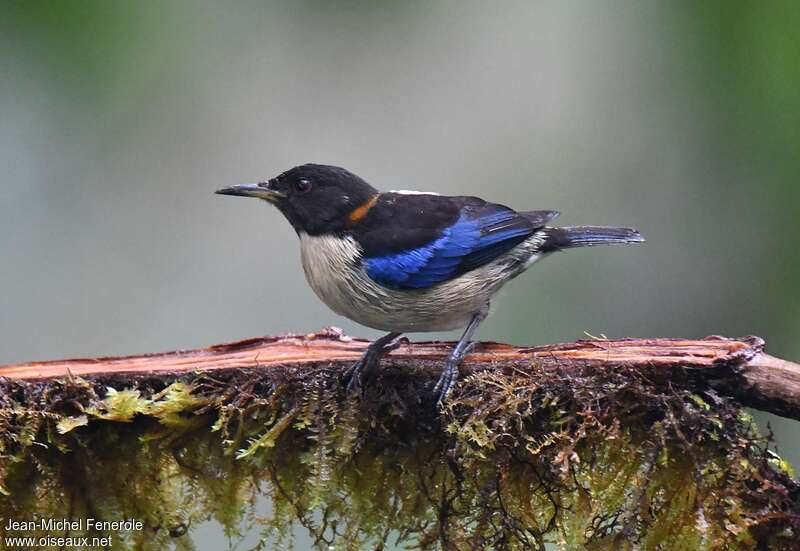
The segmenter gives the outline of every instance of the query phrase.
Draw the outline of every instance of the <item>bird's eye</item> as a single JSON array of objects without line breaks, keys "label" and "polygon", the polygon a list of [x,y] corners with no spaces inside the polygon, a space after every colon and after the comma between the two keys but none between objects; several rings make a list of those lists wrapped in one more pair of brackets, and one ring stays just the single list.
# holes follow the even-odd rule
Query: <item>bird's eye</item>
[{"label": "bird's eye", "polygon": [[298,179],[295,185],[296,190],[301,193],[305,193],[311,190],[313,184],[307,179]]}]

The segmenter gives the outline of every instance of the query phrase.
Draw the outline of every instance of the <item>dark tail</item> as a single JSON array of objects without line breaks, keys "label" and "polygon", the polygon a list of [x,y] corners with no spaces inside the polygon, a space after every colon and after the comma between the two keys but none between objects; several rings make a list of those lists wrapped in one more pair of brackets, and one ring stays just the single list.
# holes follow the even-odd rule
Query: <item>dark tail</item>
[{"label": "dark tail", "polygon": [[569,248],[613,244],[634,244],[643,243],[645,240],[637,230],[628,228],[593,226],[569,226],[554,228],[546,228],[548,236],[542,247],[543,252],[549,252]]}]

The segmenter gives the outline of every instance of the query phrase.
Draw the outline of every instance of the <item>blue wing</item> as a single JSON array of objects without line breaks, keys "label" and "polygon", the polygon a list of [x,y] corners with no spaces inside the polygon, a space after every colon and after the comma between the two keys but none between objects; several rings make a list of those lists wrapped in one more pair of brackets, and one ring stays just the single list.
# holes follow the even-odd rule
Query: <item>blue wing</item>
[{"label": "blue wing", "polygon": [[426,288],[448,280],[488,263],[514,247],[534,233],[538,227],[530,217],[518,213],[504,206],[488,203],[464,207],[456,222],[440,231],[438,237],[422,246],[394,253],[363,258],[363,264],[368,275],[379,284],[390,288],[413,289]]}]

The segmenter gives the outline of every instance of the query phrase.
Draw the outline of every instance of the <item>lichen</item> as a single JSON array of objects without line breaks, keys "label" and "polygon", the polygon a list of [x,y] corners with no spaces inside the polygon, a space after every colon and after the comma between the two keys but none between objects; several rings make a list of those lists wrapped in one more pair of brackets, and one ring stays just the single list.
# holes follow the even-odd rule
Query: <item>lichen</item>
[{"label": "lichen", "polygon": [[[789,549],[800,535],[800,489],[789,466],[769,448],[769,440],[758,435],[750,418],[733,402],[707,389],[685,389],[651,382],[642,372],[623,366],[583,373],[535,366],[480,371],[463,379],[442,411],[433,406],[431,370],[395,363],[385,368],[360,397],[344,393],[339,371],[332,365],[285,366],[134,380],[68,378],[56,382],[0,382],[0,516],[7,518],[137,518],[145,523],[144,531],[113,533],[116,549],[191,549],[193,528],[210,517],[221,523],[233,545],[248,532],[260,533],[259,548],[292,548],[296,527],[306,531],[319,549],[378,549],[391,545],[412,549],[543,549],[547,542],[561,549]],[[257,500],[266,497],[272,503],[267,513],[256,509]]]}]

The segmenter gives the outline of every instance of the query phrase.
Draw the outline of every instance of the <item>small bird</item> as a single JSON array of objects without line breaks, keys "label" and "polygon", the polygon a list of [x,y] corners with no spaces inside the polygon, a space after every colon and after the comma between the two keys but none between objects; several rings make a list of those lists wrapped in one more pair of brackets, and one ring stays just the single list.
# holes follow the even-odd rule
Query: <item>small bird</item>
[{"label": "small bird", "polygon": [[554,252],[577,247],[612,244],[632,244],[645,242],[634,228],[587,226],[548,227],[548,223],[560,214],[554,210],[519,211],[472,196],[445,196],[430,192],[398,191],[380,192],[358,176],[340,167],[305,163],[262,183],[238,185],[218,190],[217,194],[260,198],[278,207],[299,235],[301,260],[307,281],[319,298],[334,312],[366,326],[389,332],[373,342],[348,374],[348,392],[360,387],[378,367],[381,357],[400,345],[402,333],[466,329],[448,358],[434,391],[441,405],[457,380],[459,365],[471,348],[473,335],[488,313],[492,295],[538,260]]}]

